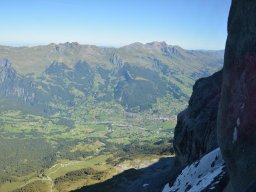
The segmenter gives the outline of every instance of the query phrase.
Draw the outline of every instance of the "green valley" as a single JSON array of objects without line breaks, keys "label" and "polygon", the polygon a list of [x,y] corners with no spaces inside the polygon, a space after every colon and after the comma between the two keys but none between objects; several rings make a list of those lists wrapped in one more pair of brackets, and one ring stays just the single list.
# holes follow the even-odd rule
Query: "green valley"
[{"label": "green valley", "polygon": [[150,165],[162,158],[173,156],[172,139],[177,113],[186,108],[192,90],[192,86],[196,79],[208,76],[221,68],[223,61],[223,51],[208,51],[186,50],[178,46],[168,45],[164,42],[154,42],[145,44],[137,43],[119,48],[105,48],[75,43],[54,44],[32,47],[12,47],[0,46],[0,171],[0,191],[30,192],[35,191],[58,192],[75,190],[83,186],[103,182],[117,174],[131,168],[138,168]]}]

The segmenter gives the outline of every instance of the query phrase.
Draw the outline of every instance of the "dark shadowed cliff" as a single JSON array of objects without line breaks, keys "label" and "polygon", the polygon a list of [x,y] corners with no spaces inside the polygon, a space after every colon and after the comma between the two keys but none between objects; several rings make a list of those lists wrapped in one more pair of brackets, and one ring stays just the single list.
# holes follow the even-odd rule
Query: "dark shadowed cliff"
[{"label": "dark shadowed cliff", "polygon": [[226,44],[223,74],[222,92],[221,97],[217,123],[218,131],[218,142],[220,146],[224,160],[226,161],[230,178],[230,182],[229,191],[243,191],[252,183],[256,181],[256,152],[255,148],[256,144],[256,70],[256,0],[233,0],[230,12],[228,24],[228,36]]},{"label": "dark shadowed cliff", "polygon": [[[193,89],[193,93],[187,109],[178,115],[178,122],[176,127],[174,143],[176,155],[176,161],[181,168],[190,164],[219,145],[224,160],[227,167],[229,178],[229,183],[225,190],[228,192],[256,191],[256,152],[255,148],[256,144],[256,51],[256,0],[233,0],[232,3],[228,23],[228,36],[226,44],[224,67],[223,72],[219,72],[210,77],[198,80]],[[193,165],[195,170],[197,166],[197,161]],[[176,186],[181,187],[176,180]]]},{"label": "dark shadowed cliff", "polygon": [[174,142],[174,146],[175,150],[177,163],[182,167],[191,163],[200,158],[207,153],[211,151],[217,147],[216,128],[216,122],[218,107],[220,96],[221,85],[222,75],[222,71],[219,71],[211,76],[206,78],[199,79],[195,84],[193,88],[193,93],[190,99],[188,108],[179,114],[177,124],[175,130]]}]

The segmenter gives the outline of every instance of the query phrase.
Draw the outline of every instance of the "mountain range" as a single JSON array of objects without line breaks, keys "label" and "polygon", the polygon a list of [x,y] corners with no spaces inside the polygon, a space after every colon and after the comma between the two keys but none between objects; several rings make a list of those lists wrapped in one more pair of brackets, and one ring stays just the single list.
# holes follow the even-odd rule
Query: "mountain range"
[{"label": "mountain range", "polygon": [[223,61],[223,51],[205,51],[185,50],[178,46],[174,46],[168,45],[164,42],[155,42],[144,44],[140,43],[136,43],[119,48],[105,48],[89,45],[81,45],[77,43],[67,43],[61,44],[50,44],[45,46],[27,47],[12,47],[0,46],[0,82],[1,108],[6,109],[14,108],[24,109],[24,104],[29,113],[40,113],[51,115],[63,110],[57,103],[67,107],[74,107],[78,100],[85,100],[92,99],[98,102],[115,102],[120,104],[124,107],[126,111],[135,112],[149,110],[158,100],[168,96],[175,103],[180,103],[182,107],[188,99],[191,93],[190,89],[196,79],[209,75],[221,68]]}]

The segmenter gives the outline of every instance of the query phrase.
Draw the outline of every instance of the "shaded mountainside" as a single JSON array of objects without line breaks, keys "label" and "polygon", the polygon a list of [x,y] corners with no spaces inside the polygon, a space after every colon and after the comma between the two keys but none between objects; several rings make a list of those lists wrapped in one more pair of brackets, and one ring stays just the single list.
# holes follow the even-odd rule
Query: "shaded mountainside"
[{"label": "shaded mountainside", "polygon": [[189,102],[188,108],[181,112],[178,116],[177,124],[175,128],[174,143],[174,147],[177,161],[181,167],[183,167],[197,160],[207,153],[218,147],[217,140],[216,124],[218,107],[220,98],[222,75],[222,71],[220,71],[209,77],[200,79],[196,82],[193,88],[193,92]]},{"label": "shaded mountainside", "polygon": [[222,70],[209,77],[198,79],[193,87],[193,92],[188,105],[187,109],[186,109],[178,115],[177,124],[175,128],[174,139],[174,148],[176,156],[175,159],[175,166],[173,167],[172,174],[170,177],[171,185],[167,184],[163,190],[163,192],[168,192],[175,191],[179,192],[188,191],[220,191],[225,187],[228,181],[228,177],[225,165],[218,148],[217,137],[217,115],[221,92],[222,76]]}]

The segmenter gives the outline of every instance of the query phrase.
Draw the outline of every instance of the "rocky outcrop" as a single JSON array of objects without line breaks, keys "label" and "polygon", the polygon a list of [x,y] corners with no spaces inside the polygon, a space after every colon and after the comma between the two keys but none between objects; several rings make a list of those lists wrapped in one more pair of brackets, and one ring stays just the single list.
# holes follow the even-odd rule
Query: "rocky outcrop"
[{"label": "rocky outcrop", "polygon": [[16,72],[12,67],[10,62],[6,59],[0,59],[0,94],[1,98],[15,99],[17,98],[21,100],[25,103],[33,103],[35,98],[35,94],[34,89],[35,87],[33,83],[29,79],[18,76]]},{"label": "rocky outcrop", "polygon": [[49,100],[49,96],[45,94],[45,92],[39,88],[33,78],[28,75],[26,76],[18,74],[12,66],[12,64],[9,60],[4,58],[0,58],[0,93],[1,103],[0,108],[2,111],[5,110],[14,109],[35,114],[47,114],[51,112],[48,105]]},{"label": "rocky outcrop", "polygon": [[16,73],[11,67],[11,63],[6,59],[0,59],[0,84],[2,84],[6,79],[10,79],[11,80],[15,79],[16,75]]},{"label": "rocky outcrop", "polygon": [[216,121],[217,117],[218,105],[220,97],[221,84],[222,76],[222,71],[220,71],[209,77],[200,79],[196,82],[193,88],[193,93],[190,99],[188,108],[179,114],[177,124],[175,130],[174,143],[174,147],[176,155],[176,162],[181,168],[197,160],[207,153],[218,147],[216,135]]},{"label": "rocky outcrop", "polygon": [[169,182],[162,191],[167,192],[175,191],[179,192],[188,191],[202,191],[222,191],[226,186],[229,180],[226,166],[217,143],[217,115],[221,92],[222,76],[222,71],[220,71],[207,78],[198,79],[194,86],[192,95],[190,99],[188,108],[179,114],[177,124],[175,130],[174,143],[174,147],[176,155],[175,162],[175,166],[172,172],[173,174]]},{"label": "rocky outcrop", "polygon": [[230,178],[230,184],[228,188],[229,191],[244,191],[251,183],[255,183],[256,173],[256,152],[255,148],[256,144],[256,70],[256,1],[252,0],[233,0],[230,12],[228,24],[228,35],[225,52],[222,89],[217,125],[218,133],[218,142],[220,146],[224,160],[226,161]]},{"label": "rocky outcrop", "polygon": [[126,63],[122,60],[122,58],[116,54],[113,54],[110,58],[110,62],[114,64],[114,67],[115,65],[118,69],[122,67],[124,67],[122,66]]}]

